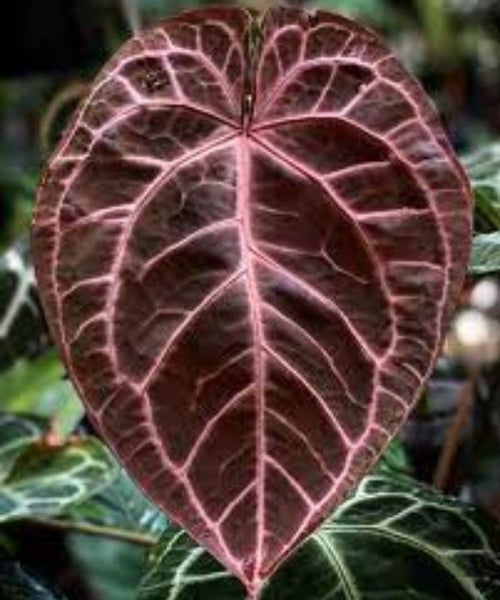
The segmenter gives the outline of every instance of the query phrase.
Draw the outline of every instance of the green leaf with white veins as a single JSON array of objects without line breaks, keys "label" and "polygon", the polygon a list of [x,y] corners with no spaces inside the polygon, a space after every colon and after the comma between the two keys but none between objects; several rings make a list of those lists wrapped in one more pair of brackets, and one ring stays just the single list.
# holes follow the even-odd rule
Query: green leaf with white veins
[{"label": "green leaf with white veins", "polygon": [[72,520],[134,532],[147,534],[154,538],[158,538],[167,526],[166,516],[148,500],[123,469],[116,464],[117,476],[113,482],[84,502],[72,507],[65,515]]},{"label": "green leaf with white veins", "polygon": [[20,357],[35,357],[47,349],[50,343],[45,321],[40,308],[34,277],[33,269],[26,244],[21,242],[8,249],[0,258],[0,369],[8,368]]},{"label": "green leaf with white veins", "polygon": [[0,522],[27,517],[45,517],[58,515],[74,504],[81,502],[111,482],[116,474],[115,465],[108,452],[98,440],[90,437],[73,439],[61,445],[55,446],[48,445],[43,438],[44,428],[39,420],[4,415],[0,417]]},{"label": "green leaf with white veins", "polygon": [[[373,476],[365,479],[351,498],[286,561],[264,589],[261,600],[421,600],[497,600],[500,596],[500,555],[496,527],[474,508],[443,496],[411,480],[380,476]],[[243,600],[246,594],[240,583],[232,577],[204,551],[190,540],[184,532],[172,530],[167,531],[153,552],[150,569],[143,580],[139,600]]]},{"label": "green leaf with white veins", "polygon": [[22,418],[7,414],[0,414],[0,482],[2,482],[7,478],[20,454],[30,445],[40,440],[43,435],[45,429],[45,425],[42,420],[30,417]]},{"label": "green leaf with white veins", "polygon": [[489,232],[494,231],[500,228],[500,143],[487,146],[464,157],[463,162],[469,176],[474,193],[475,203],[475,217],[476,225],[480,231]]},{"label": "green leaf with white veins", "polygon": [[500,232],[493,232],[476,235],[473,240],[470,264],[470,272],[476,275],[489,274],[495,273],[500,271]]}]

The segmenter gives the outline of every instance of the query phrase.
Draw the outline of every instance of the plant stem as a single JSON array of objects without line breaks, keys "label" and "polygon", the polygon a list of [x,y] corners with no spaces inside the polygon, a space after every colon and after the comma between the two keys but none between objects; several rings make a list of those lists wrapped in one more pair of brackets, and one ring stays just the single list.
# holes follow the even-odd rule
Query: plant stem
[{"label": "plant stem", "polygon": [[437,489],[444,490],[448,481],[451,469],[458,449],[463,437],[465,428],[471,415],[475,399],[475,388],[477,375],[473,372],[461,388],[455,415],[449,427],[433,478],[433,484]]},{"label": "plant stem", "polygon": [[70,531],[87,535],[104,537],[111,539],[128,542],[139,545],[152,546],[157,543],[157,538],[151,535],[105,526],[101,526],[80,522],[75,522],[46,518],[29,517],[18,521],[31,523],[55,529]]}]

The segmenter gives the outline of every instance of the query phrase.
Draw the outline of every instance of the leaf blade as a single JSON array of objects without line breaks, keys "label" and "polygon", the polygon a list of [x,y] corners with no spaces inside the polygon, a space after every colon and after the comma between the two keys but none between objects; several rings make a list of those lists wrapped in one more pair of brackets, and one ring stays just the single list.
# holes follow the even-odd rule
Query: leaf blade
[{"label": "leaf blade", "polygon": [[251,13],[237,8],[189,12],[167,21],[126,45],[103,71],[52,160],[38,196],[33,237],[44,303],[56,342],[88,409],[119,457],[149,496],[201,541],[255,593],[286,556],[345,495],[373,463],[407,415],[432,366],[464,277],[471,228],[469,187],[426,96],[374,33],[341,17],[322,12],[313,17],[294,9],[272,9],[259,25]]},{"label": "leaf blade", "polygon": [[44,440],[48,427],[39,419],[9,415],[5,415],[0,420],[0,523],[25,518],[42,518],[60,515],[71,506],[81,502],[112,482],[116,474],[115,467],[108,452],[96,438],[83,438],[70,440],[57,447],[50,447]]},{"label": "leaf blade", "polygon": [[469,271],[475,275],[481,275],[495,273],[500,271],[500,232],[479,234],[474,237],[473,242]]}]

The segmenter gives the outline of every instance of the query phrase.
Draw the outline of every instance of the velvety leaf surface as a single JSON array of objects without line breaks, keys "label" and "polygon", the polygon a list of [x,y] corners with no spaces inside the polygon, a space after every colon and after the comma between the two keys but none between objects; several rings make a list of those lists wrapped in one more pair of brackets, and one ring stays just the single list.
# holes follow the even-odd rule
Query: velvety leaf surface
[{"label": "velvety leaf surface", "polygon": [[288,553],[327,516],[373,463],[407,415],[433,363],[467,265],[470,242],[470,203],[468,183],[421,88],[401,67],[387,46],[368,30],[336,15],[281,8],[271,10],[261,20],[244,9],[212,9],[190,12],[164,22],[127,43],[103,69],[53,157],[39,190],[33,235],[36,270],[53,336],[90,414],[126,468],[155,502],[243,580],[252,596]]},{"label": "velvety leaf surface", "polygon": [[[117,471],[117,476],[111,484],[105,487],[86,501],[72,506],[64,512],[65,517],[76,521],[111,527],[126,531],[134,531],[149,534],[154,537],[159,537],[164,531],[167,524],[164,514],[147,500],[134,482],[130,479],[125,471],[122,469]],[[376,467],[377,473],[391,474],[395,475],[404,473],[409,474],[411,470],[410,462],[402,442],[397,437],[390,444],[382,455]]]},{"label": "velvety leaf surface", "polygon": [[[376,476],[365,479],[351,498],[285,562],[263,590],[262,600],[387,600],[495,600],[500,595],[500,550],[497,525],[487,520],[472,507],[447,498],[410,480]],[[209,554],[192,542],[184,532],[168,530],[153,553],[151,569],[144,580],[139,596],[140,600],[244,600],[246,593],[240,583],[218,565]]]},{"label": "velvety leaf surface", "polygon": [[43,439],[41,435],[47,431],[40,422],[33,419],[0,415],[0,522],[25,517],[40,517],[60,514],[71,505],[82,501],[112,481],[116,473],[113,462],[107,451],[97,439],[83,438],[69,441],[60,446],[49,446]]},{"label": "velvety leaf surface", "polygon": [[39,304],[33,269],[28,253],[26,243],[20,242],[0,256],[0,370],[7,368],[17,359],[21,357],[34,357],[49,346],[49,340],[45,323]]}]

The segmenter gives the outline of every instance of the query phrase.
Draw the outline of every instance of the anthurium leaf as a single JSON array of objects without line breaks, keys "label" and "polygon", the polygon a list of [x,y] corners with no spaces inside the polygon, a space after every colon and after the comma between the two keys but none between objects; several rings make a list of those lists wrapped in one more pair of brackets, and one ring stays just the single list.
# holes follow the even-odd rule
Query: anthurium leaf
[{"label": "anthurium leaf", "polygon": [[[262,600],[387,600],[497,600],[500,596],[500,550],[497,524],[489,521],[473,507],[445,497],[411,480],[385,476],[372,476],[365,479],[351,498],[286,561],[263,590]],[[182,531],[168,529],[152,554],[150,570],[142,582],[139,600],[245,600],[245,591],[239,582],[235,579]]]},{"label": "anthurium leaf", "polygon": [[492,233],[485,233],[476,235],[473,240],[470,265],[469,269],[471,273],[479,275],[491,273],[500,272],[500,232],[494,232]]},{"label": "anthurium leaf", "polygon": [[49,589],[46,584],[27,571],[17,562],[3,556],[0,556],[0,598],[3,600],[64,600],[62,595]]},{"label": "anthurium leaf", "polygon": [[21,357],[32,357],[36,356],[49,347],[50,343],[44,318],[39,305],[32,264],[30,260],[26,243],[21,242],[8,249],[0,258],[0,370],[7,368]]},{"label": "anthurium leaf", "polygon": [[0,420],[0,464],[3,471],[0,486],[0,522],[25,517],[41,517],[58,515],[71,505],[80,502],[110,483],[116,474],[114,463],[107,450],[96,438],[76,438],[56,446],[50,445],[42,436],[44,430],[36,420],[11,416],[3,416]]},{"label": "anthurium leaf", "polygon": [[41,294],[53,337],[88,411],[124,465],[150,497],[244,581],[253,596],[281,562],[346,495],[375,462],[408,415],[434,363],[466,273],[471,235],[471,202],[469,184],[423,91],[377,34],[339,15],[276,7],[262,16],[240,8],[217,8],[188,12],[163,22],[128,42],[100,72],[53,156],[39,188],[33,228],[33,253]]}]

